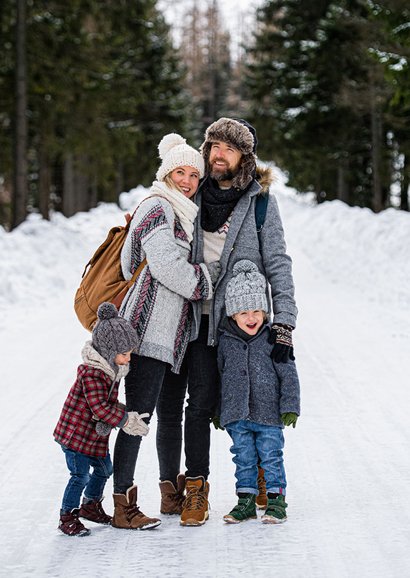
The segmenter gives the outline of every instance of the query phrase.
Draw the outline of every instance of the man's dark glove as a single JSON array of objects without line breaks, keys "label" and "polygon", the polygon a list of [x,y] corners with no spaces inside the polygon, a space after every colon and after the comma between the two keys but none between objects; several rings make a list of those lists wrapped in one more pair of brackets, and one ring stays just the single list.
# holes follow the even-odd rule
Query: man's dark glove
[{"label": "man's dark glove", "polygon": [[273,361],[279,363],[281,362],[286,363],[290,360],[294,361],[295,359],[292,340],[292,332],[293,328],[291,326],[279,324],[272,325],[270,336],[269,335],[268,342],[274,346],[270,355]]},{"label": "man's dark glove", "polygon": [[219,430],[225,431],[225,428],[221,426],[220,421],[220,417],[218,416],[214,416],[216,417],[211,418],[210,422],[213,424],[216,430],[221,429]]},{"label": "man's dark glove", "polygon": [[288,412],[281,415],[281,417],[282,421],[285,426],[291,426],[294,428],[296,427],[296,423],[298,418],[297,414],[292,412]]}]

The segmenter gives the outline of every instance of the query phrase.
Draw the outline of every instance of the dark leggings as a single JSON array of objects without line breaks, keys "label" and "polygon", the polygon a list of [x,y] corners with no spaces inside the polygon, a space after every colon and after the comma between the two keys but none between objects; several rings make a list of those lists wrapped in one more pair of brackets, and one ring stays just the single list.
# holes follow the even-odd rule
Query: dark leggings
[{"label": "dark leggings", "polygon": [[[131,354],[130,370],[125,379],[126,411],[136,411],[141,414],[149,412],[149,417],[144,420],[149,423],[157,403],[167,368],[169,364],[152,358]],[[134,483],[134,474],[142,436],[130,436],[120,429],[115,443],[113,459],[114,479],[114,493],[124,494]]]},{"label": "dark leggings", "polygon": [[181,425],[185,392],[187,388],[188,394],[187,406],[185,410],[184,438],[185,442],[186,476],[191,477],[202,476],[206,479],[209,474],[210,430],[210,419],[214,417],[218,401],[219,387],[219,376],[217,366],[217,349],[207,345],[208,327],[208,316],[202,316],[200,331],[197,339],[189,344],[180,374],[175,376],[168,371],[165,377],[157,407],[158,422],[157,449],[160,468],[160,476],[161,480],[169,479],[174,481],[180,468],[181,436]]}]

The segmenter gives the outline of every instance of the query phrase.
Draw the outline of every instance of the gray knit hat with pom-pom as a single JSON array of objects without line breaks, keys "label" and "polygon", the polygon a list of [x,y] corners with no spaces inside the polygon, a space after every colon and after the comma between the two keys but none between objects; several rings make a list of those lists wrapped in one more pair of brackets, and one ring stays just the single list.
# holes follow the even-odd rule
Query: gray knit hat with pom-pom
[{"label": "gray knit hat with pom-pom", "polygon": [[226,315],[230,317],[242,311],[255,310],[262,310],[268,313],[268,306],[266,294],[266,279],[259,271],[257,265],[248,260],[240,260],[233,266],[233,276],[228,283],[226,288],[225,297]]},{"label": "gray knit hat with pom-pom", "polygon": [[133,327],[123,318],[118,315],[118,310],[112,303],[104,302],[97,309],[98,320],[92,332],[92,346],[109,364],[116,371],[118,368],[114,360],[118,353],[125,353],[134,349],[137,344],[137,334]]}]

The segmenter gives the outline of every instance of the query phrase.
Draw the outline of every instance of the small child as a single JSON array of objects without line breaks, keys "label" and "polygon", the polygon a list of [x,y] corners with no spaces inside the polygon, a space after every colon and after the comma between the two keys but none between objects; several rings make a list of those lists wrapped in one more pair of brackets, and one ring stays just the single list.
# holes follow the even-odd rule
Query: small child
[{"label": "small child", "polygon": [[272,345],[268,341],[271,326],[267,321],[268,304],[266,294],[266,281],[255,264],[247,260],[241,260],[234,265],[232,278],[227,285],[225,297],[226,317],[221,325],[221,332],[218,349],[218,365],[221,377],[221,391],[220,424],[225,427],[234,442],[230,450],[234,455],[233,461],[236,465],[236,492],[239,499],[237,505],[223,518],[226,523],[236,523],[256,517],[255,499],[258,494],[258,457],[265,474],[268,501],[266,510],[262,518],[263,524],[286,522],[286,478],[283,460],[284,439],[282,430],[285,424],[295,426],[300,410],[300,388],[295,363],[291,360],[286,363],[275,363],[271,358]]},{"label": "small child", "polygon": [[[83,363],[78,367],[77,378],[66,399],[58,422],[53,434],[55,439],[61,445],[71,477],[64,492],[60,514],[59,530],[68,536],[87,536],[91,531],[84,527],[79,517],[101,524],[111,524],[111,519],[102,508],[103,492],[106,483],[112,472],[112,464],[108,448],[109,436],[112,428],[119,427],[131,435],[146,435],[150,429],[142,419],[149,415],[135,412],[126,412],[123,405],[117,401],[119,382],[128,372],[130,355],[137,343],[137,336],[135,331],[127,321],[119,316],[116,307],[110,303],[102,303],[98,309],[98,319],[92,333],[92,341],[87,342],[82,351]],[[84,497],[80,508],[80,500],[84,489]],[[93,470],[90,476],[90,466]]]}]

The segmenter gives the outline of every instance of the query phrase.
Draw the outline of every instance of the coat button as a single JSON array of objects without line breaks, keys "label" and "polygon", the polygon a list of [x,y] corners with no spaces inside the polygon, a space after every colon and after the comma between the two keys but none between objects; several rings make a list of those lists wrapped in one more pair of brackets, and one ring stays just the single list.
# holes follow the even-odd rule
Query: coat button
[{"label": "coat button", "polygon": [[242,375],[246,376],[247,375],[247,371],[243,369],[241,372]]},{"label": "coat button", "polygon": [[244,345],[243,348],[245,351],[247,349],[247,345]]}]

